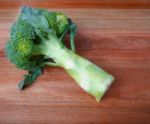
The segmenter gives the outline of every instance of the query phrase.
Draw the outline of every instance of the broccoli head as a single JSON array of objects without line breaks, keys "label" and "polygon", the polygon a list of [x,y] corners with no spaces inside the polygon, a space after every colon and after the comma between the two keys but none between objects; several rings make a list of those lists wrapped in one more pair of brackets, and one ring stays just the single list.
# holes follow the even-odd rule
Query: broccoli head
[{"label": "broccoli head", "polygon": [[[7,43],[6,51],[7,55],[11,62],[15,64],[18,68],[28,70],[32,70],[36,67],[40,65],[42,61],[43,62],[47,60],[44,60],[44,56],[42,56],[43,53],[38,50],[38,53],[36,49],[33,48],[37,47],[37,44],[43,44],[40,42],[44,42],[44,40],[40,39],[33,26],[25,20],[22,19],[22,15],[20,15],[18,19],[12,27],[11,31],[11,35],[10,39]],[[61,36],[66,29],[67,26],[69,26],[69,22],[67,16],[61,13],[57,12],[50,12],[46,10],[41,10],[43,9],[35,11],[39,12],[47,19],[49,28],[55,33],[58,37]],[[24,6],[23,10],[29,9],[31,8],[25,7]],[[41,28],[40,30],[42,31]]]},{"label": "broccoli head", "polygon": [[[36,34],[33,27],[25,21],[20,18],[19,18],[16,23],[12,26],[10,39],[7,43],[6,50],[7,55],[11,62],[13,63],[19,68],[27,70],[31,70],[37,66],[39,64],[38,61],[34,60],[31,60],[33,47],[34,43],[35,42],[33,42],[36,36]],[[39,59],[42,59],[40,56]]]}]

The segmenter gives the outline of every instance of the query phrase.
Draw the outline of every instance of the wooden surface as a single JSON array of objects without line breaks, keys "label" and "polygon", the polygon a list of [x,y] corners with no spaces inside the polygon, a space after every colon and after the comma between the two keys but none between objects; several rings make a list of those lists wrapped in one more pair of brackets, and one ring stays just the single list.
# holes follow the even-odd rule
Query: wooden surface
[{"label": "wooden surface", "polygon": [[[71,9],[72,6],[67,2],[60,5],[58,2],[55,7],[54,2],[46,4],[46,2],[39,2],[37,5],[37,1],[29,2],[37,6],[44,6],[50,9],[52,5],[57,10],[64,12],[76,22],[78,26],[78,32],[76,38],[76,47],[79,54],[87,58],[114,75],[116,79],[115,81],[100,103],[97,103],[94,98],[85,93],[65,72],[65,71],[59,68],[46,68],[43,75],[31,86],[21,92],[17,90],[17,85],[25,71],[19,70],[7,60],[4,52],[6,42],[9,38],[9,30],[16,17],[19,12],[19,6],[24,4],[20,2],[12,2],[5,0],[0,3],[0,124],[94,124],[105,123],[135,124],[141,123],[144,124],[150,124],[150,10],[146,9],[97,9],[101,6],[99,2],[97,5],[98,0],[92,0],[93,2],[93,6],[89,6],[92,2],[83,0],[84,5],[80,4],[78,0],[77,1],[73,0],[77,8]],[[145,4],[144,0],[141,2],[141,6]],[[109,0],[105,0],[106,4]],[[116,6],[116,3],[112,8]],[[81,8],[83,6],[86,8]],[[89,9],[94,8],[96,9]]]},{"label": "wooden surface", "polygon": [[57,8],[59,7],[64,8],[139,8],[137,9],[142,8],[150,8],[150,0],[1,0],[0,4],[0,8],[6,9],[7,8],[14,8],[18,7],[22,5],[28,5],[32,6],[41,7],[50,8],[48,7]]}]

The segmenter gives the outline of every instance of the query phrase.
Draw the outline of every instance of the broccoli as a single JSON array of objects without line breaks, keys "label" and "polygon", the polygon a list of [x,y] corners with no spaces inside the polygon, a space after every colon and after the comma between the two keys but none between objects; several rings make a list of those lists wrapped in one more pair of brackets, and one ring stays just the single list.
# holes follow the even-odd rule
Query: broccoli
[{"label": "broccoli", "polygon": [[[38,76],[42,74],[42,69],[46,66],[55,66],[64,68],[68,73],[78,84],[83,90],[95,97],[97,101],[100,101],[102,97],[114,79],[114,77],[109,74],[88,60],[76,54],[75,50],[74,39],[76,32],[76,24],[69,18],[65,14],[58,12],[49,12],[48,10],[40,9],[35,9],[26,6],[22,8],[21,13],[12,27],[9,41],[7,42],[6,49],[6,54],[10,61],[15,64],[19,68],[28,71],[28,74],[24,75],[24,79],[19,83],[19,89],[21,90],[25,87],[31,84],[36,80]],[[70,38],[70,48],[67,48],[64,42],[64,37],[69,34]]]}]

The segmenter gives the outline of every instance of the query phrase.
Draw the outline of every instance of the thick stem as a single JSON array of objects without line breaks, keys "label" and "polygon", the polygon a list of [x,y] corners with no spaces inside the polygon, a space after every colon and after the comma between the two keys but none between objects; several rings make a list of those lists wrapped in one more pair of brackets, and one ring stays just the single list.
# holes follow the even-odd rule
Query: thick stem
[{"label": "thick stem", "polygon": [[57,63],[68,72],[71,77],[77,82],[79,86],[83,88],[86,92],[92,95],[96,98],[96,101],[100,101],[102,97],[109,87],[113,81],[114,79],[114,77],[109,74],[102,69],[97,66],[88,60],[78,55],[70,50],[66,48],[61,50],[60,51],[57,57],[54,58],[56,62]]},{"label": "thick stem", "polygon": [[113,81],[114,79],[114,77],[109,74],[102,69],[97,66],[88,60],[78,55],[64,46],[60,40],[55,37],[50,37],[50,39],[44,42],[41,48],[41,50],[48,58],[52,58],[57,65],[65,69],[69,74],[78,84],[82,89],[96,98],[96,101],[100,101],[102,97],[105,93]]}]

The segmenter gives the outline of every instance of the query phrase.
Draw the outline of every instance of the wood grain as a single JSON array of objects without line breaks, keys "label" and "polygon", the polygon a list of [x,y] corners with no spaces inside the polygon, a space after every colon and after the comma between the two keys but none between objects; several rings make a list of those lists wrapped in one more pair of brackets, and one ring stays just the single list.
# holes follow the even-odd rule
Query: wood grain
[{"label": "wood grain", "polygon": [[[116,80],[115,81],[100,103],[97,103],[94,98],[85,93],[81,89],[67,74],[63,69],[57,68],[46,68],[43,75],[32,85],[21,92],[17,89],[18,82],[22,79],[22,75],[27,72],[18,69],[8,61],[5,55],[5,45],[9,37],[9,31],[11,26],[19,12],[19,7],[23,0],[19,2],[10,2],[10,0],[4,0],[0,5],[4,7],[0,9],[0,124],[79,124],[120,123],[126,124],[134,123],[136,124],[141,123],[146,124],[150,123],[150,66],[150,9],[102,9],[78,8],[70,9],[71,6],[65,9],[59,8],[51,9],[51,4],[44,4],[48,1],[39,2],[35,1],[29,2],[40,6],[42,5],[54,11],[62,11],[72,18],[78,24],[78,31],[75,42],[76,42],[77,53],[89,59],[115,76]],[[83,0],[83,3],[91,3],[96,7],[97,0],[92,0],[93,2]],[[78,0],[76,1],[73,0],[70,4],[76,2],[75,6],[81,7]],[[147,0],[141,2],[135,0],[131,3],[137,2],[143,5]],[[87,4],[83,7],[91,6]],[[104,0],[107,2],[110,0]],[[65,4],[69,2],[68,0]]]},{"label": "wood grain", "polygon": [[0,7],[1,8],[6,9],[19,7],[23,5],[27,5],[39,7],[48,8],[80,8],[112,8],[137,8],[139,9],[150,8],[150,1],[148,0],[64,0],[66,1],[60,0],[18,0],[1,0]]}]

